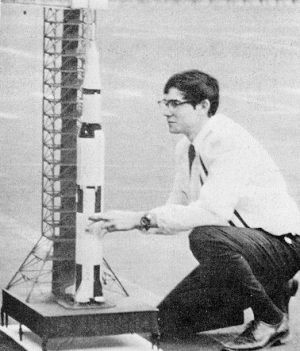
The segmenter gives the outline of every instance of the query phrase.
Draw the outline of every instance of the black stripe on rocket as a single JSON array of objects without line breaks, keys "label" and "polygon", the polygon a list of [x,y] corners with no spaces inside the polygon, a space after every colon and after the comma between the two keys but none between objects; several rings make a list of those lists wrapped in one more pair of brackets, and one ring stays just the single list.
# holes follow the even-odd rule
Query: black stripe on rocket
[{"label": "black stripe on rocket", "polygon": [[[97,187],[91,186],[86,187],[89,189],[95,189],[95,204],[94,213],[100,213],[101,211],[101,206],[102,200],[101,202],[102,194],[102,187],[100,186]],[[79,213],[83,213],[83,196],[84,198],[83,192],[83,188],[82,190],[78,184],[77,186],[77,212]]]},{"label": "black stripe on rocket", "polygon": [[[103,296],[103,292],[102,285],[100,281],[100,265],[95,265],[94,268],[94,295],[93,293],[94,297],[96,297]],[[80,264],[76,264],[76,291],[78,290],[81,284],[82,280],[82,265]]]}]

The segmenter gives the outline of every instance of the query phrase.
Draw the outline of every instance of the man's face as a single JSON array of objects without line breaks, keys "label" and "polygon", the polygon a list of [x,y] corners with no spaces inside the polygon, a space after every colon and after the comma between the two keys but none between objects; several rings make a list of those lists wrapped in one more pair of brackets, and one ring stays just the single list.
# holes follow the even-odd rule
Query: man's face
[{"label": "man's face", "polygon": [[195,134],[195,129],[198,129],[199,122],[198,109],[189,103],[179,104],[186,101],[187,101],[184,97],[182,92],[175,88],[171,88],[168,93],[164,97],[165,104],[162,103],[163,114],[167,119],[168,124],[170,133],[175,134],[184,134],[189,137],[191,133]]}]

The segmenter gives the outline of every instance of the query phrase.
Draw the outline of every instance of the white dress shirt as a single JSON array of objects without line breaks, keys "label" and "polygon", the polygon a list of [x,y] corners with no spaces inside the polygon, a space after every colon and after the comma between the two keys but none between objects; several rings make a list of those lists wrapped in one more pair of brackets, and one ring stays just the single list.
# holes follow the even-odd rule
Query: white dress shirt
[{"label": "white dress shirt", "polygon": [[[295,202],[288,193],[286,184],[279,170],[266,151],[243,127],[221,114],[217,114],[210,118],[193,142],[196,152],[196,156],[192,166],[191,177],[189,173],[188,150],[190,143],[186,136],[176,145],[176,173],[172,191],[166,205],[149,211],[156,217],[158,227],[168,234],[191,229],[197,226],[208,225],[230,225],[229,221],[237,227],[261,228],[274,235],[280,235],[289,233],[300,234],[300,214]],[[208,173],[206,174],[200,160],[200,156]]]}]

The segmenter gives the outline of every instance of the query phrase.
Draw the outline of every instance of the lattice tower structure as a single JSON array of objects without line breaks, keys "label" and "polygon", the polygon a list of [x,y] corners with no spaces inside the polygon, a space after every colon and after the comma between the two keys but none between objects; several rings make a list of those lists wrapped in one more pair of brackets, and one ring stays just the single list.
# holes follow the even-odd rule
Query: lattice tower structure
[{"label": "lattice tower structure", "polygon": [[42,235],[53,242],[53,249],[52,258],[53,262],[52,285],[53,294],[63,294],[66,287],[72,283],[75,270],[76,206],[76,146],[78,123],[82,109],[82,98],[81,87],[83,80],[84,72],[85,42],[89,16],[86,10],[79,9],[75,10],[50,9],[44,9],[44,48],[43,79],[44,94],[43,101],[43,161],[42,202]]},{"label": "lattice tower structure", "polygon": [[90,9],[76,9],[44,8],[43,70],[43,123],[42,140],[43,144],[42,157],[42,236],[34,246],[22,264],[9,283],[7,289],[26,282],[28,302],[34,289],[38,289],[42,293],[50,288],[55,295],[63,295],[66,287],[74,282],[75,270],[76,211],[76,178],[77,138],[78,126],[82,112],[82,96],[81,87],[84,76],[85,52],[85,45],[89,29],[95,18],[95,11]]},{"label": "lattice tower structure", "polygon": [[[41,299],[50,292],[59,297],[65,298],[65,289],[74,283],[75,273],[76,217],[76,173],[77,151],[77,135],[81,121],[83,99],[81,87],[83,82],[85,67],[86,44],[92,33],[92,26],[96,21],[96,11],[91,9],[76,9],[44,8],[43,75],[43,127],[42,136],[43,140],[42,161],[42,235],[27,256],[5,289],[21,286],[22,294],[24,284],[26,288],[26,299],[28,303],[33,295],[35,300]],[[122,284],[105,259],[103,259],[104,269],[103,281],[110,293],[114,293],[129,296]],[[39,294],[32,294],[35,290]]]}]

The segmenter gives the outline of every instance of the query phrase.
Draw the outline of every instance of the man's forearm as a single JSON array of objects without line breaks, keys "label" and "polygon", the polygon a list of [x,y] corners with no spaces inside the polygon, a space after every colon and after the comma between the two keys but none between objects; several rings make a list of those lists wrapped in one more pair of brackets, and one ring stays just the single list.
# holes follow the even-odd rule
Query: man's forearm
[{"label": "man's forearm", "polygon": [[195,227],[205,225],[228,225],[226,219],[222,218],[216,214],[206,209],[199,206],[194,206],[190,205],[188,206],[173,204],[167,204],[167,205],[151,210],[150,212],[155,218],[156,226],[165,230],[168,232],[177,231],[184,231],[193,229]]}]

